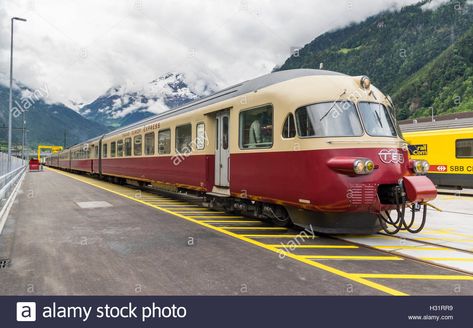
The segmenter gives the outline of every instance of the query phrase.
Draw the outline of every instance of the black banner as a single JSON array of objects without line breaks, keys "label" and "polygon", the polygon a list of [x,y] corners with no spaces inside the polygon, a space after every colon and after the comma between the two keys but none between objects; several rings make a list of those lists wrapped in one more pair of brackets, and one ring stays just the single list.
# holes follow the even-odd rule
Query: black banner
[{"label": "black banner", "polygon": [[24,296],[2,296],[0,300],[1,327],[187,327],[191,325],[198,327],[294,327],[320,327],[324,325],[330,327],[472,327],[471,320],[473,297],[336,297],[332,296],[320,297],[246,297],[192,296],[178,297],[160,296],[128,297],[124,296],[114,297],[62,296],[58,297],[44,296],[40,297]]}]

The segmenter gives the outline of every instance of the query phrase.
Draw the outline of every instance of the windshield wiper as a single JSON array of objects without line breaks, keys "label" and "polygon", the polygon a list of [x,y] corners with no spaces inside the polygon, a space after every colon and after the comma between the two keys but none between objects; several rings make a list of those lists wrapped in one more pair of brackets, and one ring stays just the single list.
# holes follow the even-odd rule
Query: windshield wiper
[{"label": "windshield wiper", "polygon": [[338,99],[335,101],[334,102],[326,113],[320,118],[319,122],[320,122],[329,114],[336,104],[346,92],[346,88],[343,93],[339,95]]},{"label": "windshield wiper", "polygon": [[375,112],[375,113],[380,126],[383,128],[384,128],[380,117],[376,109]]}]

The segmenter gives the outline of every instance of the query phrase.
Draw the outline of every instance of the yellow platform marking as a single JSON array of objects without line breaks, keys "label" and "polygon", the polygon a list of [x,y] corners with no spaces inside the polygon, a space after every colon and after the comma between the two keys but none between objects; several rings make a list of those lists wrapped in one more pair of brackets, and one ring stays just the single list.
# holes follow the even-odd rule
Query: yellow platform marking
[{"label": "yellow platform marking", "polygon": [[463,275],[434,275],[412,274],[362,274],[364,273],[358,274],[353,274],[363,278],[374,279],[409,279],[432,280],[473,280],[473,276]]},{"label": "yellow platform marking", "polygon": [[329,259],[340,260],[338,259],[347,260],[363,260],[382,261],[403,260],[402,258],[394,256],[347,256],[339,255],[341,256],[335,255],[301,255],[301,257],[303,257],[307,259]]},{"label": "yellow platform marking", "polygon": [[423,245],[415,246],[403,246],[399,245],[393,246],[381,245],[383,246],[371,246],[378,249],[391,249],[395,250],[397,249],[401,249],[410,250],[408,249],[415,250],[423,250],[427,251],[438,250],[450,250],[450,249],[443,247],[439,247],[421,246]]},{"label": "yellow platform marking", "polygon": [[201,218],[212,219],[210,218],[219,219],[226,219],[224,218],[232,219],[236,219],[240,218],[242,219],[246,217],[240,216],[188,216],[191,218],[196,219]]},{"label": "yellow platform marking", "polygon": [[[163,207],[161,203],[160,206],[160,207],[164,208],[177,209],[181,210],[184,209],[192,209],[192,206],[196,206],[193,208],[197,208],[201,209],[196,205],[185,204],[181,205],[164,205]],[[146,202],[147,203],[151,204],[152,203]],[[157,205],[159,204],[155,204],[153,205]],[[117,192],[116,192],[117,194],[119,193]],[[144,200],[143,203],[145,203]],[[104,190],[106,190],[105,188]],[[126,196],[125,194],[124,196]],[[139,201],[138,199],[137,201]]]},{"label": "yellow platform marking", "polygon": [[241,234],[240,236],[252,238],[287,238],[296,239],[294,238],[309,240],[313,240],[319,237],[315,236],[309,236],[305,237],[300,235],[294,234]]},{"label": "yellow platform marking", "polygon": [[260,224],[261,222],[262,221],[258,221],[242,220],[200,220],[200,222],[213,223],[256,223]]},{"label": "yellow platform marking", "polygon": [[211,225],[207,223],[196,220],[182,214],[177,213],[165,208],[136,199],[121,192],[112,190],[109,189],[110,183],[106,183],[89,178],[75,175],[54,169],[48,168],[50,170],[84,183],[88,184],[95,187],[118,195],[159,210],[163,212],[183,219],[232,237],[275,253],[284,255],[286,257],[306,264],[319,269],[361,284],[394,296],[407,296],[408,294],[378,283],[357,276],[322,263],[311,260],[282,250],[275,247],[271,247],[264,243],[258,241],[230,231],[223,228]]},{"label": "yellow platform marking", "polygon": [[194,210],[188,209],[190,210],[179,210],[179,212],[186,213],[201,213],[206,214],[204,213],[213,214],[225,214],[225,212],[220,211],[202,210]]},{"label": "yellow platform marking", "polygon": [[416,238],[412,240],[417,241],[434,241],[457,242],[469,242],[467,243],[473,242],[473,239],[452,238],[444,238],[426,237],[416,237]]},{"label": "yellow platform marking", "polygon": [[287,230],[287,228],[281,227],[250,227],[244,226],[246,227],[230,226],[220,226],[219,228],[230,230]]},{"label": "yellow platform marking", "polygon": [[419,259],[421,259],[425,261],[449,261],[468,262],[473,262],[473,258],[450,258],[444,257],[446,258],[440,257],[423,257]]},{"label": "yellow platform marking", "polygon": [[294,248],[299,249],[355,249],[359,248],[359,246],[349,245],[295,245],[277,244],[273,244],[271,245],[267,245],[270,246],[280,248],[286,248],[290,249]]},{"label": "yellow platform marking", "polygon": [[[165,203],[156,202],[148,201],[143,201],[146,202],[162,206],[171,206],[169,205],[178,206],[188,206],[188,204],[186,204],[182,203],[182,205],[180,204],[175,204],[167,202]],[[139,200],[141,199],[137,198],[135,199]]]}]

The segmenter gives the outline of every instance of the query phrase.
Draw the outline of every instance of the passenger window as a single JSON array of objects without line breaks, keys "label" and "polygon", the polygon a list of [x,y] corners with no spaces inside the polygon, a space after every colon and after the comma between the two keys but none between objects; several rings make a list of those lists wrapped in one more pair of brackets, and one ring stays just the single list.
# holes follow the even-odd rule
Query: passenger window
[{"label": "passenger window", "polygon": [[125,152],[124,150],[125,156],[131,156],[132,154],[132,140],[129,136],[129,138],[125,138]]},{"label": "passenger window", "polygon": [[271,148],[273,144],[273,107],[270,105],[244,111],[240,113],[239,140],[241,149],[262,148]]},{"label": "passenger window", "polygon": [[169,154],[171,151],[171,130],[169,129],[165,129],[167,130],[163,130],[159,131],[158,136],[158,153],[161,154]]},{"label": "passenger window", "polygon": [[192,126],[191,124],[187,124],[182,126],[176,127],[176,152],[184,153],[188,153],[192,152],[191,144],[192,138]]},{"label": "passenger window", "polygon": [[116,142],[114,141],[115,142],[111,142],[111,147],[110,151],[111,155],[112,158],[116,156]]},{"label": "passenger window", "polygon": [[456,141],[456,158],[473,158],[473,139],[459,139],[457,140]]},{"label": "passenger window", "polygon": [[118,140],[117,143],[117,157],[122,157],[123,155],[123,140]]},{"label": "passenger window", "polygon": [[294,138],[296,135],[296,131],[295,126],[294,117],[292,113],[289,113],[284,123],[282,135],[283,138]]},{"label": "passenger window", "polygon": [[108,154],[108,144],[102,144],[102,148],[103,158],[107,158]]},{"label": "passenger window", "polygon": [[150,132],[150,133],[145,134],[145,155],[154,155],[155,151],[155,134],[154,132]]},{"label": "passenger window", "polygon": [[205,127],[204,123],[198,123],[196,126],[196,146],[197,150],[202,150],[204,149],[207,142],[207,139],[205,131]]},{"label": "passenger window", "polygon": [[142,136],[140,135],[136,135],[133,140],[134,146],[133,150],[134,156],[141,156],[142,154]]}]

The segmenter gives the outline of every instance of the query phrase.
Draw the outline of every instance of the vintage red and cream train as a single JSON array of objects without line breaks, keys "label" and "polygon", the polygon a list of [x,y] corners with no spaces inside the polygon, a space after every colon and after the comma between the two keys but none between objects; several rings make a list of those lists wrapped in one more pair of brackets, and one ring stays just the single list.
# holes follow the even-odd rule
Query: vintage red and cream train
[{"label": "vintage red and cream train", "polygon": [[[205,198],[209,206],[273,221],[277,225],[297,224],[324,233],[373,233],[383,229],[390,233],[406,230],[417,233],[424,226],[428,203],[438,195],[435,186],[425,175],[429,166],[427,162],[410,160],[406,144],[394,118],[394,107],[390,98],[374,87],[367,76],[352,76],[324,70],[298,69],[273,73],[235,85],[204,98],[73,146],[47,158],[46,165],[66,170],[91,174],[118,182],[131,181],[156,187],[195,193]],[[416,212],[423,218],[414,223]]]}]

